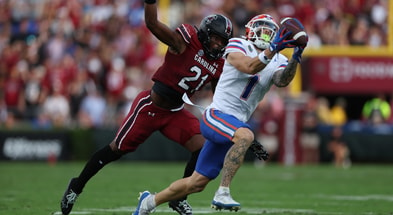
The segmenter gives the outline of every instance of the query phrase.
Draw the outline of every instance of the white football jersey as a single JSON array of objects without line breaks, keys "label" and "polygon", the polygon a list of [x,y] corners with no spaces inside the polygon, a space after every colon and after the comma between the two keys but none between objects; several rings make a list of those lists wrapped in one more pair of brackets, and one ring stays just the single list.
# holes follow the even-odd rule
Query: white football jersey
[{"label": "white football jersey", "polygon": [[[213,101],[208,108],[214,108],[223,112],[234,116],[243,122],[247,122],[256,108],[258,104],[269,90],[273,84],[272,78],[274,73],[277,71],[282,70],[288,65],[288,59],[283,55],[278,53],[274,56],[269,64],[262,70],[254,75],[244,73],[239,71],[233,66],[226,61],[224,65],[223,72],[220,77],[213,97]],[[226,48],[225,57],[228,53],[235,52],[240,52],[251,57],[256,57],[259,53],[252,43],[247,40],[239,38],[231,38]]]}]

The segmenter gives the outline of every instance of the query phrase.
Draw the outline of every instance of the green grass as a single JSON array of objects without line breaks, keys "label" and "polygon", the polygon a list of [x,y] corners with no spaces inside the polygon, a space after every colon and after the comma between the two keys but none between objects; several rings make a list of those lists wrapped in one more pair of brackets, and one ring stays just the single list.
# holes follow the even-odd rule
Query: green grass
[{"label": "green grass", "polygon": [[[242,209],[237,212],[215,212],[210,207],[210,202],[219,183],[219,178],[211,182],[203,192],[194,194],[188,198],[194,209],[194,214],[214,213],[219,214],[272,214],[347,215],[393,215],[393,165],[354,165],[349,169],[338,169],[330,165],[306,166],[299,166],[287,167],[275,164],[269,164],[260,168],[256,168],[250,163],[246,163],[239,171],[232,185],[231,192],[233,197],[242,204]],[[86,186],[84,192],[80,197],[71,214],[104,214],[117,215],[130,214],[135,208],[139,191],[148,190],[155,192],[160,190],[182,175],[184,163],[141,163],[128,161],[112,163],[99,172]],[[0,214],[9,215],[39,215],[60,214],[59,201],[70,178],[78,174],[83,167],[84,163],[74,163],[60,162],[53,166],[38,162],[0,162]],[[165,205],[160,205],[155,214],[175,214]]]}]

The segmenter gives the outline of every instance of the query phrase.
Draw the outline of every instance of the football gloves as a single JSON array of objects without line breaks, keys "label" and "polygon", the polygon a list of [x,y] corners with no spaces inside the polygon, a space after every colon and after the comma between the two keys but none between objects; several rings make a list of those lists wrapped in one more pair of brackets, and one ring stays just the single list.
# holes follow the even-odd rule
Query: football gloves
[{"label": "football gloves", "polygon": [[280,28],[276,34],[273,40],[270,44],[270,48],[269,46],[270,51],[274,52],[278,52],[286,48],[292,48],[296,45],[290,43],[295,41],[294,39],[290,38],[287,37],[290,35],[291,35],[291,31],[285,30],[283,29],[285,28]]},{"label": "football gloves", "polygon": [[292,57],[294,59],[299,63],[301,62],[302,54],[304,50],[305,47],[297,46],[294,49],[294,51]]},{"label": "football gloves", "polygon": [[260,160],[264,159],[262,160],[266,160],[270,157],[269,156],[268,152],[264,149],[263,145],[258,142],[259,141],[254,140],[251,145],[250,148],[258,159]]}]

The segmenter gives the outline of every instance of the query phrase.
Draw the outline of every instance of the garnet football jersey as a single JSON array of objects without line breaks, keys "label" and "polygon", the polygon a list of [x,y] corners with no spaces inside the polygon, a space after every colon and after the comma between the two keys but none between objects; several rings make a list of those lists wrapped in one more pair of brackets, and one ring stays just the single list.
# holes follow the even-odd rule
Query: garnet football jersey
[{"label": "garnet football jersey", "polygon": [[[210,60],[204,55],[204,51],[201,42],[198,40],[197,29],[189,24],[183,24],[175,30],[182,35],[182,37],[187,44],[186,50],[182,53],[177,55],[167,51],[163,64],[152,77],[152,81],[159,81],[175,90],[181,94],[187,93],[188,97],[195,93],[195,91],[199,90],[207,83],[214,79],[218,79],[222,71],[224,61],[223,57],[217,60]],[[182,59],[180,62],[178,58]]]}]

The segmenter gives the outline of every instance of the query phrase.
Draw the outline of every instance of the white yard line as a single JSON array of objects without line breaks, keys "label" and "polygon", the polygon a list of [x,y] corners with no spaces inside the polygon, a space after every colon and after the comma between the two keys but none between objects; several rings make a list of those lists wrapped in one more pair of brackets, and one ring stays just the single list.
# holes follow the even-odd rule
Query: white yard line
[{"label": "white yard line", "polygon": [[[320,215],[327,214],[332,215],[332,213],[317,212],[313,210],[307,209],[295,209],[287,208],[289,209],[277,208],[250,208],[246,209],[242,209],[237,212],[230,212],[234,215],[238,213],[247,214],[280,214],[284,213],[295,214],[305,214]],[[88,209],[84,209],[81,211],[76,210],[72,211],[71,215],[74,214],[92,214],[114,212],[125,212],[132,213],[136,208],[124,207],[119,207],[121,208],[106,209],[92,208]],[[220,212],[209,208],[193,208],[193,214],[209,214],[218,213]],[[158,207],[154,214],[165,213],[171,213],[175,214],[175,212],[171,209],[163,207]],[[62,212],[55,212],[51,215],[62,215]],[[339,215],[342,213],[334,213]],[[228,210],[224,212],[229,212]],[[223,212],[225,211],[220,211]]]}]

